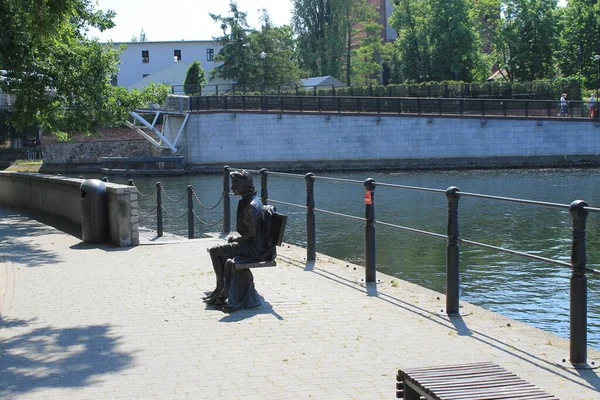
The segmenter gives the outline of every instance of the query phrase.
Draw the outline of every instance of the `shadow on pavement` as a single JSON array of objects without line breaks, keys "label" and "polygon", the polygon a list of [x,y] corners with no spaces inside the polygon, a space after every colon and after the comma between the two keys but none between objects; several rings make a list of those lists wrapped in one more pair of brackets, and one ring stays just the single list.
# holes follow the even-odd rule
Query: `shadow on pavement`
[{"label": "shadow on pavement", "polygon": [[[11,394],[22,394],[42,388],[75,388],[94,384],[95,378],[104,374],[120,372],[132,365],[133,355],[117,350],[120,338],[110,334],[111,325],[94,325],[82,327],[65,328],[41,327],[32,321],[0,319],[0,330],[5,330],[0,357],[0,398],[10,398]],[[10,327],[14,329],[15,334],[6,330]]]}]

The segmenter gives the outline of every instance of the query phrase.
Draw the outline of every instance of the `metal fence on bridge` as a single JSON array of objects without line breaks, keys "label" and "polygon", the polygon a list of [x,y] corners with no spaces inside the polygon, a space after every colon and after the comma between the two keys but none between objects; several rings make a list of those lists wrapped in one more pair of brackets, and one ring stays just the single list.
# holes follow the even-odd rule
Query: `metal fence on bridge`
[{"label": "metal fence on bridge", "polygon": [[318,96],[238,95],[216,95],[190,97],[190,111],[233,111],[290,112],[375,114],[380,115],[395,115],[402,114],[489,117],[575,118],[580,119],[591,119],[587,101],[569,101],[566,109],[561,110],[560,103],[554,100],[489,99],[455,98],[391,97],[364,97]]}]

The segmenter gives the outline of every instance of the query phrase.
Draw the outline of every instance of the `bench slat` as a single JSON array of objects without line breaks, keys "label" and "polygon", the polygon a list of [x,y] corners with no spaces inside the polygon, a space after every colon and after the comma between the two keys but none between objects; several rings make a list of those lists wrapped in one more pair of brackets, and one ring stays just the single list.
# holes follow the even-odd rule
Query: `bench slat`
[{"label": "bench slat", "polygon": [[260,262],[240,263],[235,263],[235,269],[238,270],[252,268],[270,267],[274,267],[277,266],[276,261],[264,261]]}]

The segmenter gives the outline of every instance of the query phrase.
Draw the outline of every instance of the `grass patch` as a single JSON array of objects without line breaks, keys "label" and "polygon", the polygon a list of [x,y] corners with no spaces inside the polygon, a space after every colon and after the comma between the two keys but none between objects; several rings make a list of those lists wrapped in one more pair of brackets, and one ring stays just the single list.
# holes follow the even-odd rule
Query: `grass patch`
[{"label": "grass patch", "polygon": [[22,172],[28,172],[37,173],[43,164],[43,160],[15,160],[9,167],[5,169],[5,171]]}]

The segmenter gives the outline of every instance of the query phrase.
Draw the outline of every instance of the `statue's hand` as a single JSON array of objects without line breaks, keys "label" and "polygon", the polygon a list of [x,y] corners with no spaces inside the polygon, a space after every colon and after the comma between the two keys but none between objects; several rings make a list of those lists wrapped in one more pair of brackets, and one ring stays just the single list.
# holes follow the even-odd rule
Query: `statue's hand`
[{"label": "statue's hand", "polygon": [[235,242],[235,237],[231,236],[230,235],[227,239],[227,242],[230,243]]}]

